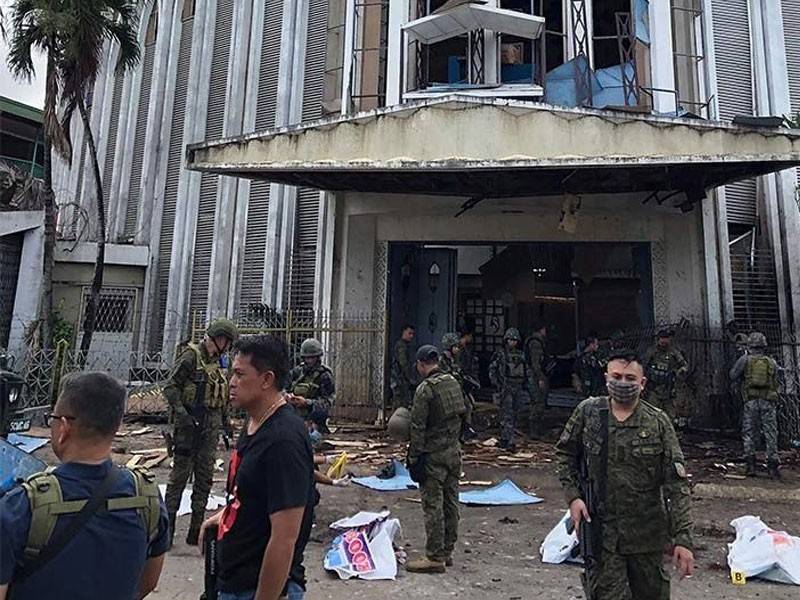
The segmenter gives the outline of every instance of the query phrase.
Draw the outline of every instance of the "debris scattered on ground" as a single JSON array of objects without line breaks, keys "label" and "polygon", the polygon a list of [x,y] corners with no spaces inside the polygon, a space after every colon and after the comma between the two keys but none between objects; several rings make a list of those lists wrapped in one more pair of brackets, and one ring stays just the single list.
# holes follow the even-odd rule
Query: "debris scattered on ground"
[{"label": "debris scattered on ground", "polygon": [[[362,511],[352,516],[335,522],[329,527],[341,532],[332,542],[329,550],[324,558],[323,565],[326,570],[333,571],[342,579],[348,579],[356,577],[367,580],[395,580],[397,573],[398,558],[394,545],[394,540],[401,532],[399,519],[389,519],[389,510],[378,513]],[[399,550],[401,560],[405,558],[405,552]]]},{"label": "debris scattered on ground", "polygon": [[409,472],[403,464],[396,460],[393,460],[395,474],[392,478],[382,479],[377,476],[359,477],[352,479],[353,483],[371,489],[379,491],[395,491],[412,489],[416,489],[419,487],[417,483],[411,480]]},{"label": "debris scattered on ground", "polygon": [[568,510],[567,510],[554,528],[546,536],[539,549],[539,552],[543,563],[552,564],[560,564],[566,561],[571,561],[580,562],[579,551],[579,541]]},{"label": "debris scattered on ground", "polygon": [[755,577],[781,583],[800,585],[800,538],[792,536],[783,531],[776,531],[770,528],[758,517],[747,515],[733,520],[730,525],[736,530],[736,539],[728,547],[728,563],[732,578],[736,583],[745,583],[748,578]]},{"label": "debris scattered on ground", "polygon": [[493,437],[478,443],[482,446],[489,447],[496,447],[499,443],[497,439]]},{"label": "debris scattered on ground", "polygon": [[[177,514],[179,516],[191,514],[191,496],[192,492],[191,487],[187,487],[183,492]],[[205,509],[207,511],[214,511],[225,506],[226,502],[225,498],[214,494],[210,494],[207,501]],[[167,484],[160,484],[158,487],[163,498],[166,494]]]},{"label": "debris scattered on ground", "polygon": [[488,489],[468,491],[459,493],[459,500],[462,504],[471,505],[499,506],[520,505],[534,504],[543,502],[543,499],[525,492],[518,487],[511,479],[506,479],[498,484]]},{"label": "debris scattered on ground", "polygon": [[216,459],[214,467],[216,472],[224,472],[224,460],[222,459]]},{"label": "debris scattered on ground", "polygon": [[520,520],[506,516],[502,518],[497,521],[502,524],[518,524]]},{"label": "debris scattered on ground", "polygon": [[493,485],[493,481],[481,480],[463,480],[458,483],[463,486],[487,487]]}]

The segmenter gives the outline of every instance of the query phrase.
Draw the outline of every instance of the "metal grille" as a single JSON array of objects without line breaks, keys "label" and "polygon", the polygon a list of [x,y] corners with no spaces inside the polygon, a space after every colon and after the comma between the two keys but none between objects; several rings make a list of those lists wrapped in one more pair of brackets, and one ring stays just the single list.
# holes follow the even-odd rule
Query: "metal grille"
[{"label": "metal grille", "polygon": [[[269,205],[269,184],[262,181],[253,181],[250,190],[244,247],[244,259],[242,267],[239,301],[241,306],[262,301]],[[256,129],[261,131],[275,126],[275,118],[282,21],[282,0],[266,0],[262,42],[262,51],[259,69],[258,105],[256,113]]]},{"label": "metal grille", "polygon": [[13,316],[23,238],[21,234],[5,236],[0,238],[0,348],[4,348],[8,345],[10,329]]},{"label": "metal grille", "polygon": [[756,247],[753,237],[756,234],[752,231],[738,239],[731,245],[730,254],[734,315],[737,321],[754,326],[759,323],[778,321],[779,314],[777,281],[772,254],[769,249],[763,249]]},{"label": "metal grille", "polygon": [[579,105],[592,106],[592,74],[589,59],[589,47],[587,17],[586,0],[570,0],[572,20],[571,24],[573,35],[573,55],[576,59],[582,56],[586,60],[578,60],[574,62],[576,74],[576,92]]},{"label": "metal grille", "polygon": [[[782,0],[782,8],[784,28],[784,35],[789,84],[790,100],[793,117],[800,113],[800,0]],[[800,184],[800,170],[798,170],[798,184]]]},{"label": "metal grille", "polygon": [[[207,304],[217,198],[219,183],[219,176],[203,173],[201,181],[200,194],[196,227],[190,303],[191,308],[205,308]],[[222,137],[228,76],[228,60],[230,48],[234,6],[234,0],[221,0],[217,5],[216,27],[212,60],[206,126],[206,139],[217,139]],[[239,75],[232,73],[231,77]]]},{"label": "metal grille", "polygon": [[158,261],[158,272],[157,313],[150,342],[151,349],[155,350],[162,344],[163,325],[166,314],[167,295],[176,209],[178,186],[183,158],[184,143],[183,136],[187,89],[190,73],[190,63],[194,18],[184,20],[182,25],[175,86],[175,92],[168,157]]},{"label": "metal grille", "polygon": [[105,207],[107,214],[111,203],[109,194],[110,192],[118,131],[119,119],[121,104],[122,89],[124,81],[124,76],[120,74],[115,74],[111,106],[111,115],[106,144],[105,162],[103,172],[103,188]]},{"label": "metal grille", "polygon": [[126,208],[126,213],[124,233],[125,238],[131,238],[136,234],[142,172],[144,159],[144,147],[148,121],[149,103],[155,56],[155,43],[145,46],[142,70],[142,76],[139,97],[133,148],[131,159],[131,171],[128,189],[128,200]]},{"label": "metal grille", "polygon": [[[618,11],[615,15],[615,22],[618,41],[618,49],[620,61],[621,75],[626,106],[635,106],[639,104],[639,90],[636,57],[636,43],[637,39],[634,30],[634,26],[632,22],[631,13]],[[628,63],[632,65],[630,73],[627,68]]]}]

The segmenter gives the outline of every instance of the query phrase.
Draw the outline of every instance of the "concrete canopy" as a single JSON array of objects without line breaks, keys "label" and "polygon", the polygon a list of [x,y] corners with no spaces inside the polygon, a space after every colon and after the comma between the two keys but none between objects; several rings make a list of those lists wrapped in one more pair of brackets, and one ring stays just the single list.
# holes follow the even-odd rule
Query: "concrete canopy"
[{"label": "concrete canopy", "polygon": [[530,102],[477,98],[457,95],[405,104],[222,140],[190,145],[187,150],[189,169],[327,190],[384,193],[406,193],[483,198],[602,193],[649,192],[681,197],[675,202],[687,210],[711,188],[800,165],[800,132],[784,129],[745,128],[715,122],[586,109],[571,109]]}]

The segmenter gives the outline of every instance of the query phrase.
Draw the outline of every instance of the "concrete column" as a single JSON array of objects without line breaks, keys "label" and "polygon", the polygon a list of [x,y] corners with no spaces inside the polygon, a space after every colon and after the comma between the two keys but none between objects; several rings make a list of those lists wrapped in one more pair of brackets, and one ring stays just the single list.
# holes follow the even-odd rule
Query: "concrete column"
[{"label": "concrete column", "polygon": [[334,193],[326,192],[321,194],[318,222],[318,249],[316,257],[315,271],[317,275],[315,282],[314,305],[314,311],[328,313],[332,310],[332,297],[333,275],[335,219],[336,207],[336,197]]},{"label": "concrete column", "polygon": [[401,47],[401,26],[408,21],[410,8],[409,0],[390,0],[389,8],[388,39],[386,81],[386,102],[388,106],[399,104],[402,92],[401,87],[401,76],[404,71],[403,65],[407,60],[407,51]]},{"label": "concrete column", "polygon": [[[23,242],[18,279],[21,284],[16,286],[13,313],[9,336],[9,353],[20,361],[24,356],[27,348],[25,337],[28,327],[39,318],[39,304],[43,285],[42,274],[44,251],[44,215],[42,211],[4,213],[3,234],[24,231]],[[15,220],[19,225],[14,226]]]},{"label": "concrete column", "polygon": [[[341,104],[341,115],[349,114],[351,102],[354,90],[352,89],[354,64],[353,63],[353,52],[354,48],[356,16],[355,5],[355,0],[345,0],[345,26],[344,31],[342,81]],[[391,29],[391,8],[392,4],[390,1],[390,22],[389,26]],[[392,68],[387,64],[387,72]],[[387,80],[387,89],[389,85],[389,80]],[[391,30],[390,32],[390,44],[391,42]]]},{"label": "concrete column", "polygon": [[[673,48],[671,2],[657,0],[649,3],[649,21],[651,45],[652,88],[676,91]],[[672,112],[677,109],[675,94],[668,92],[654,92],[654,109],[659,112]]]},{"label": "concrete column", "polygon": [[710,194],[701,201],[700,222],[703,242],[702,246],[705,290],[705,316],[707,325],[713,329],[720,329],[723,324],[723,316],[719,264],[719,253],[714,194]]},{"label": "concrete column", "polygon": [[[172,241],[170,264],[170,272],[164,328],[163,353],[168,353],[185,337],[192,272],[201,180],[203,174],[185,169],[183,160],[180,167],[176,204],[176,216]],[[184,119],[182,139],[184,145],[205,139],[211,71],[213,56],[217,0],[197,0],[196,4],[189,73],[189,82],[185,103],[185,114],[191,118]]]}]

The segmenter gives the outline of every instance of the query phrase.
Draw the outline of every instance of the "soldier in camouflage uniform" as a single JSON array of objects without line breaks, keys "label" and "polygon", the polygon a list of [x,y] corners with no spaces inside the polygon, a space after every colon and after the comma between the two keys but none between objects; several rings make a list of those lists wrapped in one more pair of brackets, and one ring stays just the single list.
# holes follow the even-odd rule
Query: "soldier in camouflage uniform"
[{"label": "soldier in camouflage uniform", "polygon": [[198,344],[188,343],[180,353],[165,385],[163,393],[169,406],[173,425],[173,456],[174,462],[167,487],[165,500],[170,522],[170,540],[174,535],[176,516],[184,489],[191,474],[195,475],[191,499],[192,515],[186,540],[187,544],[196,545],[213,479],[214,467],[219,436],[222,429],[230,432],[230,424],[227,415],[227,406],[229,399],[227,378],[220,366],[220,357],[228,351],[238,336],[238,330],[232,322],[226,319],[217,319],[210,324],[202,342]]},{"label": "soldier in camouflage uniform", "polygon": [[536,330],[527,340],[525,346],[526,355],[532,376],[533,385],[531,389],[530,428],[531,436],[536,437],[541,434],[541,429],[549,388],[548,378],[545,370],[547,359],[546,347],[547,331],[547,325],[541,325]]},{"label": "soldier in camouflage uniform", "polygon": [[335,399],[335,384],[332,372],[321,360],[324,353],[323,345],[317,340],[310,338],[302,341],[300,355],[302,362],[290,372],[287,399],[301,417],[306,421],[312,440],[316,445],[321,439],[321,435],[328,432],[327,421]]},{"label": "soldier in camouflage uniform", "polygon": [[530,419],[530,405],[528,393],[532,393],[533,387],[530,371],[526,363],[524,354],[518,347],[521,340],[520,334],[516,328],[509,328],[504,334],[505,348],[494,353],[489,369],[489,376],[499,398],[501,426],[501,436],[500,447],[513,452],[517,449],[514,442],[515,428],[517,418],[531,426]]},{"label": "soldier in camouflage uniform", "polygon": [[395,343],[392,356],[392,363],[390,373],[390,385],[392,393],[392,400],[393,408],[404,407],[410,407],[416,384],[416,375],[414,370],[413,353],[413,342],[415,335],[415,328],[411,325],[404,325],[402,331],[401,338]]},{"label": "soldier in camouflage uniform", "polygon": [[472,349],[473,335],[471,331],[461,332],[459,341],[460,347],[458,358],[461,369],[464,374],[478,382],[480,381],[479,364],[478,358]]},{"label": "soldier in camouflage uniform", "polygon": [[587,337],[587,343],[584,351],[576,362],[576,373],[580,387],[579,392],[585,398],[606,395],[605,369],[604,360],[600,353],[598,340],[596,336],[591,335]]},{"label": "soldier in camouflage uniform", "polygon": [[[635,355],[612,354],[607,369],[608,396],[586,399],[574,410],[556,446],[558,476],[563,486],[571,517],[578,528],[588,526],[587,519],[600,528],[598,566],[589,584],[599,600],[668,600],[670,596],[670,578],[663,565],[663,549],[670,546],[680,576],[691,575],[694,566],[689,488],[683,455],[671,421],[664,412],[639,399],[643,385],[643,369]],[[582,459],[587,461],[589,479],[597,493],[605,492],[589,516],[579,472],[579,463]],[[601,433],[607,426],[607,437]]]},{"label": "soldier in camouflage uniform", "polygon": [[416,390],[411,411],[410,440],[408,451],[408,465],[413,477],[419,482],[426,532],[426,557],[408,562],[406,567],[409,572],[443,573],[446,567],[453,565],[453,552],[457,538],[459,517],[458,490],[461,467],[461,451],[460,438],[465,410],[464,400],[460,385],[453,376],[442,372],[439,366],[439,355],[435,347],[428,345],[421,347],[417,353],[416,369],[423,380]]},{"label": "soldier in camouflage uniform", "polygon": [[658,332],[656,344],[647,351],[644,360],[645,376],[647,380],[645,391],[645,399],[651,404],[665,411],[671,419],[675,420],[675,412],[674,403],[677,393],[675,382],[678,377],[684,377],[688,371],[688,363],[681,351],[672,345],[673,330],[662,329]]},{"label": "soldier in camouflage uniform", "polygon": [[742,419],[742,430],[743,444],[748,476],[756,476],[756,446],[761,433],[764,437],[770,477],[780,479],[778,445],[777,408],[780,368],[775,360],[765,354],[767,343],[766,337],[762,333],[752,332],[748,339],[748,353],[741,356],[730,370],[730,379],[735,382],[740,382],[744,401]]},{"label": "soldier in camouflage uniform", "polygon": [[479,383],[463,372],[459,359],[462,350],[458,334],[454,333],[445,333],[442,339],[439,365],[442,372],[450,374],[458,381],[461,386],[465,401],[466,409],[464,421],[465,427],[463,433],[464,441],[474,438],[476,434],[472,427],[472,414],[474,406],[473,391],[479,389]]}]

